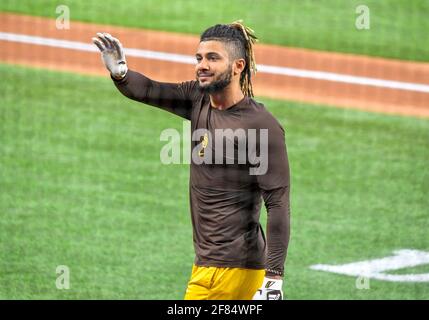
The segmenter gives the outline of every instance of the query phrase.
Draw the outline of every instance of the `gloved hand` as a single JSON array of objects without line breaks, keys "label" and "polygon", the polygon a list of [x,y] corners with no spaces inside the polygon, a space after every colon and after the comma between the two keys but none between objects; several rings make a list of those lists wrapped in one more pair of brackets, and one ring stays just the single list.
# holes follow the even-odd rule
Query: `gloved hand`
[{"label": "gloved hand", "polygon": [[267,278],[265,277],[262,285],[260,289],[259,288],[253,297],[253,300],[282,300],[283,298],[283,294],[282,290],[283,280],[277,279]]},{"label": "gloved hand", "polygon": [[128,70],[125,57],[122,46],[118,39],[114,38],[110,34],[106,33],[97,33],[98,38],[92,38],[93,43],[98,47],[101,52],[103,61],[106,67],[110,72],[112,76],[116,79],[124,78]]}]

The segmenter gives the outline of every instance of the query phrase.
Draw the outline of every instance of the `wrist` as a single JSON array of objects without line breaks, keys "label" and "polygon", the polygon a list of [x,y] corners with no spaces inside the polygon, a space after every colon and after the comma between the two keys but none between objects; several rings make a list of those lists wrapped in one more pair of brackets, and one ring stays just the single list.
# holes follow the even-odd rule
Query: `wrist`
[{"label": "wrist", "polygon": [[266,268],[265,271],[265,276],[268,277],[277,279],[283,279],[284,274],[283,270],[274,269],[268,268]]},{"label": "wrist", "polygon": [[265,278],[269,279],[278,280],[283,280],[283,277],[278,275],[274,275],[266,273],[265,276]]},{"label": "wrist", "polygon": [[125,61],[120,61],[115,68],[113,68],[110,70],[115,72],[111,72],[111,76],[116,80],[122,80],[126,75],[128,71],[128,69],[127,65]]},{"label": "wrist", "polygon": [[114,80],[118,80],[118,81],[123,79],[124,78],[126,74],[121,75],[111,74],[111,76]]}]

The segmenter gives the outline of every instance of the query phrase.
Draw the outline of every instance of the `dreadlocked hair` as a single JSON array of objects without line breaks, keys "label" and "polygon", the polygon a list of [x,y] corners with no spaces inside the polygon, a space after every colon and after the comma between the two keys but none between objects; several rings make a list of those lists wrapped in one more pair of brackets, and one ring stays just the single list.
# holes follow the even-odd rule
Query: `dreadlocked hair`
[{"label": "dreadlocked hair", "polygon": [[257,42],[257,38],[255,35],[253,30],[243,24],[242,19],[228,24],[218,24],[209,28],[205,31],[203,33],[200,38],[200,42],[203,41],[216,40],[234,44],[240,58],[245,58],[245,67],[240,76],[240,84],[243,94],[247,96],[253,97],[253,89],[251,80],[252,74],[256,74],[257,68],[254,54],[253,45]]}]

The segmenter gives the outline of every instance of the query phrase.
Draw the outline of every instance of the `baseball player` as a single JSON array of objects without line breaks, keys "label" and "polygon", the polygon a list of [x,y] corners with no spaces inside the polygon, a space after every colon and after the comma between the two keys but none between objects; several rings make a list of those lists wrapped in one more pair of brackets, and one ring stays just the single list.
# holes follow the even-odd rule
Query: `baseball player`
[{"label": "baseball player", "polygon": [[[289,167],[283,127],[264,106],[253,99],[252,76],[256,71],[253,48],[257,38],[251,29],[239,21],[229,24],[220,24],[210,27],[201,34],[200,41],[196,51],[195,80],[178,83],[157,82],[142,74],[128,68],[123,49],[119,40],[106,33],[98,33],[93,42],[101,52],[103,61],[117,89],[128,98],[168,111],[191,121],[192,139],[192,154],[190,168],[189,193],[195,257],[191,275],[184,298],[191,299],[280,300],[283,296],[282,287],[290,230],[290,184]],[[267,210],[266,237],[259,221],[262,198]],[[232,136],[218,134],[232,131]],[[246,159],[240,158],[243,153],[243,145]],[[259,168],[254,159],[260,159]],[[226,145],[233,149],[227,151]]]}]

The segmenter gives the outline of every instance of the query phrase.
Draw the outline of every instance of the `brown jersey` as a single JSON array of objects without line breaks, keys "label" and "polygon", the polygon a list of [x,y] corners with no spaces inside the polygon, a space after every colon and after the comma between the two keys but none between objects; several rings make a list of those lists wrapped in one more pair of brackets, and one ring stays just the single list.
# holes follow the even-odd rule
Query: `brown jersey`
[{"label": "brown jersey", "polygon": [[[211,106],[209,96],[201,92],[196,81],[190,81],[176,84],[156,82],[130,69],[124,79],[114,82],[117,88],[127,97],[165,110],[191,121],[191,134],[200,133],[191,144],[192,155],[190,169],[190,203],[194,246],[196,255],[195,264],[199,266],[232,267],[273,270],[282,274],[288,246],[290,213],[289,198],[290,185],[289,168],[283,128],[262,104],[247,96],[239,102],[226,110],[219,110]],[[262,197],[268,213],[266,238],[259,222]],[[255,163],[255,155],[261,155],[264,150],[266,163]],[[232,150],[225,149],[228,143]]]}]

